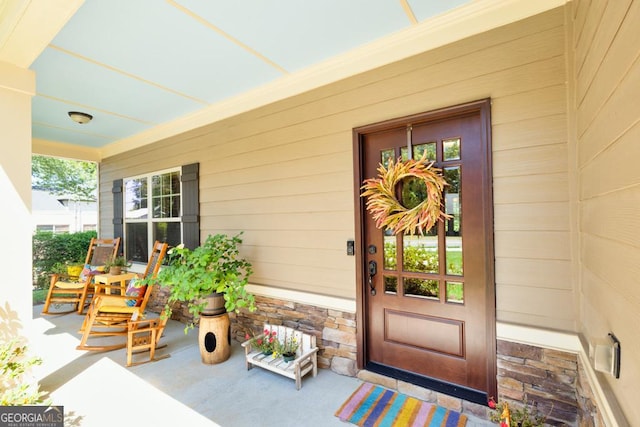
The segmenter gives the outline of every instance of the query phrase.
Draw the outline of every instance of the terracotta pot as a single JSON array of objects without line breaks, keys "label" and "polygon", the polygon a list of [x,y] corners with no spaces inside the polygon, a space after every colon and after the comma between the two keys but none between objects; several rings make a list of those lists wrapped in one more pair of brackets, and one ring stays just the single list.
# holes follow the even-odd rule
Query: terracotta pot
[{"label": "terracotta pot", "polygon": [[111,266],[109,269],[109,274],[114,275],[120,275],[122,270],[122,267],[118,266]]}]

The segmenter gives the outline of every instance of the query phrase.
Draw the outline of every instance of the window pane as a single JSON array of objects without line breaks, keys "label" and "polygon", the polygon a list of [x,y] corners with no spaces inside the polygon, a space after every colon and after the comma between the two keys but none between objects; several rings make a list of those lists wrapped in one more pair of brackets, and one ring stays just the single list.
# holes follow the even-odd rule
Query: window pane
[{"label": "window pane", "polygon": [[404,278],[404,296],[416,296],[426,298],[439,300],[439,280],[426,280],[414,278]]},{"label": "window pane", "polygon": [[181,242],[181,224],[178,222],[153,222],[153,239],[158,241],[165,242],[169,244],[169,246],[178,246]]},{"label": "window pane", "polygon": [[395,156],[394,151],[393,149],[387,149],[389,150],[385,150],[381,151],[381,164],[387,167],[388,165],[389,160],[395,160]]},{"label": "window pane", "polygon": [[465,302],[464,301],[463,283],[459,282],[454,282],[446,281],[446,301],[452,303],[457,303],[461,304]]},{"label": "window pane", "polygon": [[403,235],[403,270],[411,272],[434,273],[439,273],[438,243],[437,228],[436,226],[424,235]]},{"label": "window pane", "polygon": [[460,160],[460,138],[453,138],[451,139],[443,140],[443,155],[444,161],[455,160]]},{"label": "window pane", "polygon": [[396,236],[394,236],[390,230],[385,230],[384,237],[384,264],[383,268],[386,270],[397,270],[397,253]]},{"label": "window pane", "polygon": [[460,167],[444,168],[444,177],[449,185],[445,187],[445,207],[446,213],[452,216],[445,224],[446,258],[447,274],[458,275],[463,275],[463,269],[462,237],[461,222],[461,205],[460,180],[461,172]]},{"label": "window pane", "polygon": [[389,276],[385,275],[384,277],[383,275],[384,281],[384,288],[385,293],[390,294],[396,294],[397,292],[397,286],[398,280],[396,276]]},{"label": "window pane", "polygon": [[180,215],[180,196],[179,175],[177,171],[160,175],[156,175],[152,177],[152,204],[153,218],[178,218]]},{"label": "window pane", "polygon": [[424,153],[426,152],[426,160],[432,161],[436,161],[436,142],[432,142],[428,143],[415,145],[413,148],[414,154],[414,159],[421,159]]},{"label": "window pane", "polygon": [[[436,144],[437,143],[433,142],[426,143],[413,145],[413,159],[417,160],[422,158],[423,155],[426,151],[426,160],[431,161],[436,161]],[[406,161],[408,158],[408,151],[407,147],[401,147],[401,159]]]},{"label": "window pane", "polygon": [[125,218],[134,219],[143,219],[147,218],[147,178],[141,178],[139,179],[133,179],[125,182]]},{"label": "window pane", "polygon": [[401,202],[404,207],[408,209],[413,209],[421,203],[427,198],[427,188],[423,179],[413,176],[405,177],[401,182],[402,186],[401,195]]},{"label": "window pane", "polygon": [[126,223],[126,240],[125,257],[129,260],[146,263],[148,262],[148,243],[147,223]]}]

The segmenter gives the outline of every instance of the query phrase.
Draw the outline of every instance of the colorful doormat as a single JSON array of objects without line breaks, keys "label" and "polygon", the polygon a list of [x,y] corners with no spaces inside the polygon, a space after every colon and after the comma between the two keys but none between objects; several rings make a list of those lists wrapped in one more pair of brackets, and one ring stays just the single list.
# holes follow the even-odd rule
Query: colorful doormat
[{"label": "colorful doormat", "polygon": [[457,412],[395,392],[379,386],[364,382],[350,397],[335,414],[340,420],[360,426],[368,427],[389,426],[398,427],[402,426],[421,427],[465,427],[468,420],[466,416]]}]

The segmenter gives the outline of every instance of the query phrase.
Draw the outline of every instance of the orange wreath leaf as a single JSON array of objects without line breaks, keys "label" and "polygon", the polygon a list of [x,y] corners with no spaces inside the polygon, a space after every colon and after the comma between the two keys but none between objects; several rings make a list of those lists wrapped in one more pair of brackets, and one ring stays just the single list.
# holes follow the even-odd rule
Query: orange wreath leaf
[{"label": "orange wreath leaf", "polygon": [[[452,217],[442,211],[442,192],[447,184],[439,168],[433,168],[433,162],[426,162],[426,153],[420,160],[396,161],[390,159],[387,168],[381,163],[378,168],[378,177],[364,180],[361,197],[367,197],[366,207],[379,229],[388,228],[395,234],[401,233],[410,234],[416,232],[421,234],[430,230],[438,222]],[[415,177],[423,181],[427,190],[426,198],[416,206],[410,209],[403,206],[396,196],[396,185],[408,177]]]}]

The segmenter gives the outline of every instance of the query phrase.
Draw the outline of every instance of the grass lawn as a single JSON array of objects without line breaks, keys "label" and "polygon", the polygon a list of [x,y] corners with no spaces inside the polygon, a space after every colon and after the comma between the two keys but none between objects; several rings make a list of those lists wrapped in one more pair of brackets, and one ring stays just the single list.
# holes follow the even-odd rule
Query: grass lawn
[{"label": "grass lawn", "polygon": [[48,290],[46,289],[38,289],[33,291],[32,295],[33,299],[33,305],[42,304],[44,303]]}]

